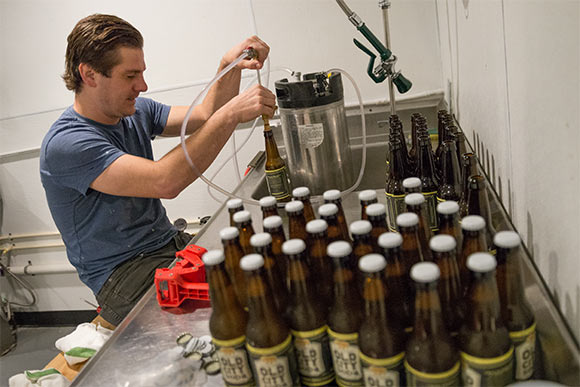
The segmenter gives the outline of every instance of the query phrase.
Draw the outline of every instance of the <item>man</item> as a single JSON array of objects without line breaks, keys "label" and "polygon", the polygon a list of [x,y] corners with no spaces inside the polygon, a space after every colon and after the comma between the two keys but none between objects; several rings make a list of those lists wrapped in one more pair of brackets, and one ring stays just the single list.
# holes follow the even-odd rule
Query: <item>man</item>
[{"label": "man", "polygon": [[[198,177],[188,165],[180,145],[158,160],[153,160],[151,141],[155,136],[178,136],[188,106],[169,106],[137,96],[148,89],[144,77],[145,66],[142,35],[132,26],[116,16],[95,14],[80,20],[69,35],[66,53],[64,78],[67,88],[75,92],[74,102],[51,127],[42,144],[40,160],[41,178],[51,213],[65,243],[69,260],[77,269],[80,278],[94,293],[102,309],[100,317],[117,326],[151,285],[156,268],[170,266],[176,251],[182,249],[189,239],[189,235],[177,231],[169,221],[160,199],[175,197]],[[256,59],[242,61],[214,85],[200,105],[194,108],[187,125],[187,151],[199,171],[204,171],[213,161],[237,125],[251,120],[262,114],[272,116],[275,108],[275,96],[265,88],[257,85],[238,95],[242,68],[260,69],[269,52],[269,47],[256,36],[247,39],[226,53],[220,62],[220,71],[232,62],[248,47],[252,47],[258,54]]]}]

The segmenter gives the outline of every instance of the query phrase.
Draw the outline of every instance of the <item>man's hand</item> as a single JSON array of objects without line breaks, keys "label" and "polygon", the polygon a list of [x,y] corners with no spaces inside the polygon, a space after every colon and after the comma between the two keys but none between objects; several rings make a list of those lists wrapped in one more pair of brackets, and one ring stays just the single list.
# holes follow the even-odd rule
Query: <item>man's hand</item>
[{"label": "man's hand", "polygon": [[244,92],[231,99],[222,109],[226,109],[234,115],[236,122],[241,123],[250,121],[263,114],[264,114],[271,118],[274,114],[276,101],[275,95],[269,90],[259,85],[255,85]]},{"label": "man's hand", "polygon": [[231,63],[241,55],[244,49],[251,47],[257,52],[257,58],[242,60],[235,68],[242,69],[261,69],[265,60],[269,53],[270,47],[255,35],[251,37],[246,39],[242,42],[235,46],[226,53],[222,59],[222,66],[225,67]]}]

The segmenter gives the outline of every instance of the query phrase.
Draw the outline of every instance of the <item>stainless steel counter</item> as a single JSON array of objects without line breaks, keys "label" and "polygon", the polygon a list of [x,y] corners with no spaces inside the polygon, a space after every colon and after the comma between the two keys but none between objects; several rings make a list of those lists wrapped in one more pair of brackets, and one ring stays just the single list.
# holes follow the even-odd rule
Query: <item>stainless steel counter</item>
[{"label": "stainless steel counter", "polygon": [[[189,332],[196,336],[209,334],[208,321],[212,310],[200,302],[188,301],[179,308],[163,309],[157,304],[153,287],[117,328],[109,341],[88,363],[74,381],[73,386],[120,386],[143,385],[137,377],[152,373],[163,368],[163,362],[158,355],[176,346],[176,337],[183,332]],[[545,284],[531,258],[527,254],[523,266],[527,297],[534,310],[537,321],[539,353],[537,365],[539,377],[569,385],[580,385],[580,351],[564,319],[556,307]],[[359,190],[372,188],[377,190],[377,195],[384,204],[384,165],[386,146],[383,136],[377,136],[368,149],[367,168]],[[191,242],[209,249],[222,248],[218,234],[220,229],[228,225],[229,220],[226,207],[222,206]],[[235,191],[239,196],[258,198],[266,194],[262,159],[256,168],[247,175]],[[514,229],[497,196],[493,191],[491,203],[496,229],[501,230]],[[360,210],[356,191],[343,199],[346,216],[349,223],[360,218]],[[261,215],[259,207],[245,205],[251,213],[256,232],[261,231]],[[206,385],[224,385],[220,375],[208,377]],[[170,381],[176,385],[181,381],[186,385],[193,385],[190,380],[175,378]],[[313,197],[315,209],[320,203],[321,197]],[[354,152],[355,161],[360,157]],[[163,385],[168,385],[166,379]]]}]

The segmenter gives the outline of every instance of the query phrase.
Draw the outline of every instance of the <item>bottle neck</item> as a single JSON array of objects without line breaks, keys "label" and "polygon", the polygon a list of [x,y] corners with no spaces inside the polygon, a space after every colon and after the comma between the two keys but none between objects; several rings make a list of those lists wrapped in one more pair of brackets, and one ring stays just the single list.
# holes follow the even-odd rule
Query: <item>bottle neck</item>
[{"label": "bottle neck", "polygon": [[210,297],[212,301],[212,307],[215,313],[232,312],[236,311],[239,312],[242,310],[237,300],[233,287],[225,270],[224,262],[219,264],[210,266],[206,266],[207,278],[210,288]]},{"label": "bottle neck", "polygon": [[473,330],[480,331],[495,331],[500,325],[502,327],[500,303],[497,285],[495,277],[495,270],[485,273],[479,273],[471,272],[471,281],[467,297],[467,322]]},{"label": "bottle neck", "polygon": [[326,231],[319,233],[308,233],[309,256],[314,257],[321,258],[326,256],[326,249],[328,244],[327,235]]},{"label": "bottle neck", "polygon": [[366,317],[378,322],[386,322],[387,318],[386,305],[385,301],[386,297],[386,288],[382,279],[382,272],[367,274],[364,279],[363,296],[365,308],[365,313]]},{"label": "bottle neck", "polygon": [[246,283],[247,287],[248,305],[248,311],[250,320],[275,319],[279,319],[279,315],[276,308],[270,287],[265,279],[265,272],[263,267],[248,274]]},{"label": "bottle neck", "polygon": [[405,168],[405,161],[403,153],[403,149],[401,145],[395,147],[392,151],[389,170],[389,178],[393,180],[402,180],[406,177]]},{"label": "bottle neck", "polygon": [[355,273],[352,269],[350,263],[353,261],[347,257],[342,257],[340,258],[333,258],[334,271],[333,272],[334,304],[336,305],[340,304],[348,309],[350,305],[358,305],[360,301],[360,295]]},{"label": "bottle neck", "polygon": [[437,281],[430,283],[416,283],[415,310],[414,328],[413,335],[424,338],[436,335],[448,335],[443,320],[441,306],[437,288]]},{"label": "bottle neck", "polygon": [[441,184],[452,186],[459,186],[461,183],[459,165],[456,154],[456,150],[454,144],[445,143],[443,150],[441,167],[442,169],[441,180]]},{"label": "bottle neck", "polygon": [[419,146],[419,161],[418,170],[419,178],[423,181],[426,179],[434,180],[434,164],[431,150],[428,144],[422,142]]}]

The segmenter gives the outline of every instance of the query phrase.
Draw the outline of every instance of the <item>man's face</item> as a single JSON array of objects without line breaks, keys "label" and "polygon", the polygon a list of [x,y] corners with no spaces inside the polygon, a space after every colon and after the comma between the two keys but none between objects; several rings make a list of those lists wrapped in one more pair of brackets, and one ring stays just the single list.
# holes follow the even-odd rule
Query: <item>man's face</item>
[{"label": "man's face", "polygon": [[129,47],[118,47],[117,52],[120,59],[120,63],[112,68],[110,78],[100,74],[97,75],[97,96],[98,104],[103,114],[113,122],[118,122],[122,117],[129,116],[135,113],[135,99],[143,92],[147,90],[147,85],[145,82],[143,74],[146,68],[142,49]]}]

